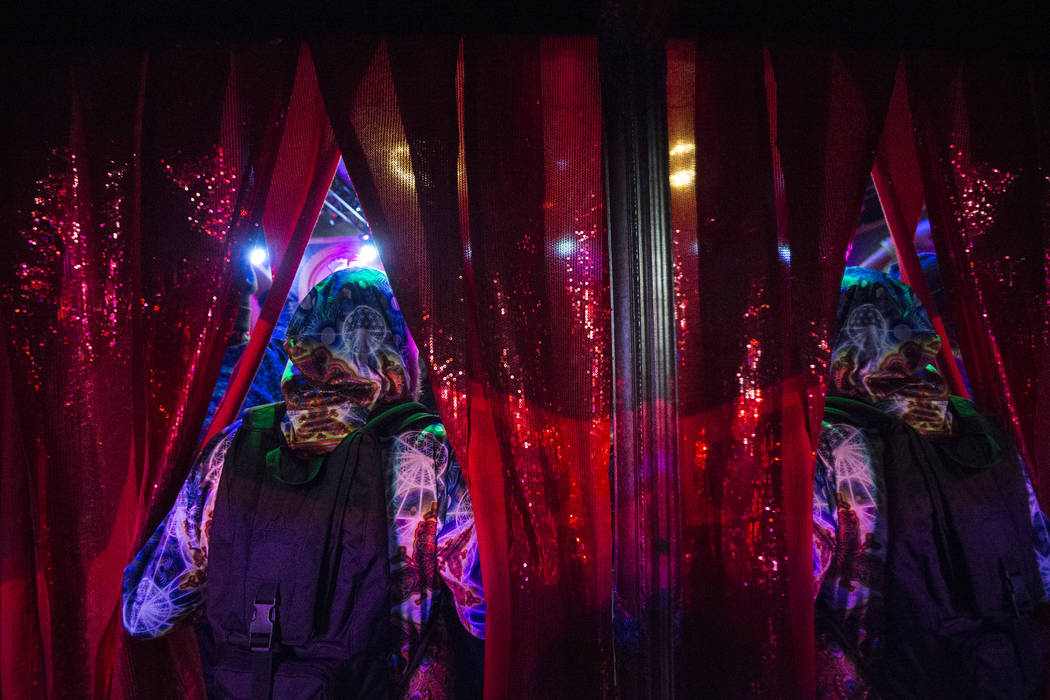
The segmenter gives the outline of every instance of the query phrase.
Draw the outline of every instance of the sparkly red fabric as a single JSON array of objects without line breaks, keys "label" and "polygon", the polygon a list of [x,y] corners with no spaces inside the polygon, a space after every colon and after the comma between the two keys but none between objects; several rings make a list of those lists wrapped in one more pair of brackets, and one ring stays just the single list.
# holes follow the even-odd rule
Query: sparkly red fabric
[{"label": "sparkly red fabric", "polygon": [[1044,62],[1007,58],[964,59],[919,54],[908,58],[906,75],[916,142],[899,144],[901,150],[916,146],[923,181],[911,185],[924,190],[941,273],[950,302],[946,314],[954,321],[975,403],[1012,424],[1042,504],[1050,502],[1050,314],[1050,71]]},{"label": "sparkly red fabric", "polygon": [[3,455],[0,495],[5,525],[0,546],[0,696],[202,698],[203,690],[193,631],[189,627],[155,642],[131,642],[122,631],[118,612],[121,571],[143,538],[169,508],[192,457],[235,313],[244,267],[230,262],[243,254],[251,223],[261,219],[299,53],[295,44],[270,43],[233,49],[216,45],[145,50],[97,50],[32,55],[4,67],[3,93],[21,100],[3,196],[4,248],[0,289]]},{"label": "sparkly red fabric", "polygon": [[[116,617],[120,572],[142,537],[167,509],[189,463],[231,322],[238,283],[228,264],[252,221],[272,221],[271,252],[292,266],[319,204],[317,180],[332,171],[330,137],[312,92],[297,103],[309,113],[285,130],[294,77],[310,78],[292,46],[30,53],[0,66],[3,95],[14,96],[0,195],[4,250],[0,273],[0,697],[198,697],[203,693],[189,631],[153,642],[127,642]],[[445,424],[471,481],[488,598],[487,680],[489,697],[592,697],[611,688],[611,512],[608,477],[611,379],[598,76],[594,39],[505,38],[362,40],[314,45],[319,90],[407,318],[426,357]],[[684,572],[682,693],[732,697],[806,696],[813,679],[810,528],[812,441],[819,423],[837,284],[893,80],[892,59],[830,51],[787,51],[671,43],[668,89],[676,286]],[[1045,503],[1050,485],[1040,461],[1050,448],[1047,343],[1050,325],[1048,75],[1022,63],[915,56],[907,71],[921,170],[938,250],[977,402],[1013,419]],[[304,151],[317,157],[298,179],[291,174]]]},{"label": "sparkly red fabric", "polygon": [[381,251],[399,303],[428,363],[442,417],[471,484],[487,605],[486,680],[488,697],[591,697],[610,687],[611,529],[609,474],[610,347],[601,165],[601,140],[596,45],[594,39],[504,38],[487,39],[427,39],[311,45],[339,144]]},{"label": "sparkly red fabric", "polygon": [[683,693],[702,688],[715,697],[812,697],[813,651],[811,569],[812,450],[819,428],[839,283],[892,85],[894,63],[887,57],[823,51],[765,51],[760,47],[708,46],[672,41],[668,54],[668,101],[679,352],[679,443],[683,513]]}]

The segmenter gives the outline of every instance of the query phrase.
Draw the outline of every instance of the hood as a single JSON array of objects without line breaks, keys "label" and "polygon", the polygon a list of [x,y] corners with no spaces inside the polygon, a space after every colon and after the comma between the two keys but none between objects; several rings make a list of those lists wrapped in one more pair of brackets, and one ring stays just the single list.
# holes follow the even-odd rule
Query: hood
[{"label": "hood", "polygon": [[899,418],[920,432],[928,434],[946,434],[951,432],[948,386],[938,366],[941,340],[913,291],[907,286],[885,274],[858,267],[850,267],[845,270],[838,313],[838,332],[832,348],[830,394],[842,396],[865,402]]},{"label": "hood", "polygon": [[280,385],[287,409],[282,425],[286,441],[295,451],[306,454],[322,454],[331,451],[349,434],[365,423],[377,406],[415,400],[419,393],[418,354],[385,274],[371,268],[348,268],[331,274],[316,285],[301,301],[289,322],[284,347],[289,359]]}]

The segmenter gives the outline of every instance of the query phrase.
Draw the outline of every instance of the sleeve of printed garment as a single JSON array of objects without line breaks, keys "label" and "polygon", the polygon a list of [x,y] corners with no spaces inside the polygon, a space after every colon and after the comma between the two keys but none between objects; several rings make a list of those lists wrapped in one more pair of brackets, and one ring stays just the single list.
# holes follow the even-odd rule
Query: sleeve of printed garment
[{"label": "sleeve of printed garment", "polygon": [[480,640],[485,638],[485,604],[481,574],[481,569],[472,504],[466,481],[450,448],[448,460],[443,479],[445,490],[445,511],[437,536],[439,570],[445,583],[453,595],[458,616],[464,628]]},{"label": "sleeve of printed garment", "polygon": [[241,422],[236,422],[211,441],[192,468],[177,497],[172,509],[124,571],[122,589],[124,627],[133,637],[152,638],[165,634],[179,621],[198,609],[203,601],[207,563],[208,539],[216,492],[225,455]]},{"label": "sleeve of printed garment", "polygon": [[1034,549],[1041,580],[1043,584],[1043,602],[1050,602],[1050,521],[1042,510],[1035,494],[1027,469],[1024,468],[1024,477],[1027,490],[1034,538]]},{"label": "sleeve of printed garment", "polygon": [[[830,565],[834,551],[837,526],[837,505],[834,464],[827,450],[818,450],[814,473],[813,528],[813,575],[814,579],[813,596],[817,597]],[[835,430],[828,422],[822,424],[821,444],[825,444],[828,431]]]},{"label": "sleeve of printed garment", "polygon": [[865,430],[845,422],[824,422],[819,440],[814,475],[814,572],[816,591],[820,591],[826,577],[830,575],[840,582],[831,599],[824,600],[835,609],[861,612],[871,596],[880,594],[870,587],[879,583],[867,574],[876,569],[885,556],[887,535],[884,517],[879,517],[880,510],[884,508],[882,482],[879,471],[882,458],[880,442],[872,440]]},{"label": "sleeve of printed garment", "polygon": [[459,618],[465,629],[478,638],[484,638],[485,606],[471,500],[459,466],[452,452],[443,426],[435,424],[422,430],[403,433],[396,440],[393,460],[391,516],[397,536],[391,543],[395,577],[404,589],[395,605],[394,615],[418,627],[428,615],[429,607],[423,588],[437,589],[443,581],[452,594]]}]

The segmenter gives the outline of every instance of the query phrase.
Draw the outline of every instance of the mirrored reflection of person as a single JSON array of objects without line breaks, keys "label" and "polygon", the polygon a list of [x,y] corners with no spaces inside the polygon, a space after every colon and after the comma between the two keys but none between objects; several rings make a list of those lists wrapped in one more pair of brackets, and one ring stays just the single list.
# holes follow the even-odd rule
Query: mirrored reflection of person
[{"label": "mirrored reflection of person", "polygon": [[[284,346],[290,360],[281,383],[284,402],[252,409],[207,445],[189,475],[170,513],[123,573],[123,623],[134,637],[158,637],[203,608],[215,638],[214,657],[205,669],[210,692],[221,697],[312,697],[323,688],[324,697],[450,697],[471,680],[478,691],[479,678],[454,677],[467,662],[480,674],[478,659],[455,659],[453,648],[477,657],[485,629],[485,607],[470,495],[440,422],[415,401],[420,392],[417,353],[384,274],[367,268],[348,268],[324,278],[302,301],[290,321]],[[260,676],[268,676],[269,688],[259,690]]]},{"label": "mirrored reflection of person", "polygon": [[937,365],[940,340],[911,289],[884,274],[860,268],[847,268],[839,310],[839,328],[832,350],[830,383],[815,472],[814,514],[814,571],[817,606],[818,698],[1039,698],[1047,663],[1047,630],[1037,622],[1050,595],[1050,532],[1019,457],[999,424],[979,414],[971,402],[951,396]]}]

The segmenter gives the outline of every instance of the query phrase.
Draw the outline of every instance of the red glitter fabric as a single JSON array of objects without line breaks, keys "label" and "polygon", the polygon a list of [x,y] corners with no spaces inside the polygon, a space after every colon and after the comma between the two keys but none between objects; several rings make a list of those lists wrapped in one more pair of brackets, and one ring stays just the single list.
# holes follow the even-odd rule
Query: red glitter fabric
[{"label": "red glitter fabric", "polygon": [[20,95],[19,121],[2,199],[5,229],[0,292],[3,451],[0,495],[5,525],[0,551],[2,622],[0,626],[0,694],[4,697],[201,697],[203,692],[195,641],[189,628],[157,642],[130,642],[121,630],[118,612],[121,569],[169,506],[188,468],[231,328],[243,267],[230,262],[243,254],[250,224],[261,219],[297,65],[296,45],[269,43],[232,49],[220,46],[34,55],[4,69],[4,95]]},{"label": "red glitter fabric", "polygon": [[716,697],[813,697],[813,625],[811,553],[812,453],[819,428],[839,283],[892,86],[894,63],[887,57],[823,51],[765,51],[760,47],[707,46],[673,41],[668,50],[668,103],[679,349],[679,446],[682,492],[684,590],[682,684],[686,695],[700,687]]},{"label": "red glitter fabric", "polygon": [[[921,54],[907,60],[907,81],[916,141],[900,143],[898,149],[916,148],[941,273],[950,301],[949,314],[955,325],[976,404],[1012,423],[1042,504],[1050,502],[1050,294],[1050,69],[1042,62],[984,57],[979,61]],[[893,178],[906,183],[906,170]]]},{"label": "red glitter fabric", "polygon": [[486,696],[491,697],[592,697],[611,686],[611,523],[609,482],[610,347],[601,165],[601,139],[596,47],[594,39],[501,37],[492,39],[415,39],[312,45],[320,83],[347,166],[380,247],[395,293],[429,367],[442,417],[472,487],[486,595]]}]

